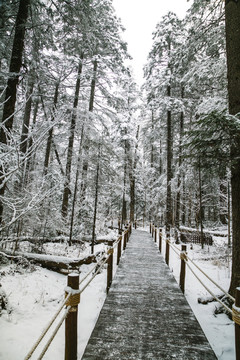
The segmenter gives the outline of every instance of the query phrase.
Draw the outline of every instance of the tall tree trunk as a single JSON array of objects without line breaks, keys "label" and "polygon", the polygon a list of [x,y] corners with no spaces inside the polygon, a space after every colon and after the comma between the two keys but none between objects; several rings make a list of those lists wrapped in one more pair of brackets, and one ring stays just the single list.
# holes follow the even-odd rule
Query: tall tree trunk
[{"label": "tall tree trunk", "polygon": [[[163,166],[162,151],[163,153],[162,148],[162,143],[161,134],[159,134],[159,175],[160,177],[163,173]],[[161,129],[161,126],[160,127]]]},{"label": "tall tree trunk", "polygon": [[[44,164],[45,164],[46,171],[44,170],[43,169],[43,174],[47,174],[47,170],[49,162],[51,149],[51,146],[53,146],[55,155],[58,163],[59,165],[60,171],[63,176],[65,176],[65,174],[56,145],[54,142],[53,137],[53,129],[52,127],[49,131],[47,145],[45,156]],[[44,100],[42,95],[40,95],[41,102],[44,114],[45,120],[48,121],[48,118],[47,113],[45,107]],[[56,108],[57,103],[58,99],[58,93],[59,89],[57,86],[55,89],[54,101],[55,105],[54,107]],[[39,92],[42,93],[42,92],[39,85]],[[51,141],[51,142],[49,141],[50,139]],[[51,130],[52,128],[52,132]]]},{"label": "tall tree trunk", "polygon": [[[171,190],[172,170],[172,156],[173,158],[172,149],[172,125],[171,112],[169,109],[167,112],[167,188],[166,209],[166,224],[165,222],[166,228],[166,232],[169,233],[171,225],[172,225],[172,217],[173,219],[172,212],[172,194]],[[171,89],[170,85],[168,85],[167,92],[167,96],[171,97]]]},{"label": "tall tree trunk", "polygon": [[[123,188],[122,205],[122,226],[126,223],[127,217],[127,212],[126,195],[126,188],[127,170],[127,141],[125,138],[124,144],[125,142],[124,157],[124,171]],[[125,130],[125,137],[126,135],[126,128]]]},{"label": "tall tree trunk", "polygon": [[[235,115],[240,112],[240,56],[239,58],[240,50],[240,29],[239,25],[240,13],[240,1],[225,0],[226,38],[227,62],[228,84],[229,108],[230,114]],[[234,294],[236,287],[240,287],[240,206],[240,132],[236,132],[232,137],[231,154],[232,161],[231,166],[231,176],[232,198],[232,230],[233,234],[232,245],[233,256],[232,257],[232,275],[229,293]]]},{"label": "tall tree trunk", "polygon": [[[88,165],[89,144],[87,140],[83,147],[84,151],[84,155],[82,171],[82,178],[80,196],[80,205],[81,207],[79,213],[79,217],[81,220],[82,216],[82,209],[84,206],[84,204],[86,196],[87,183]],[[98,64],[96,58],[93,63],[93,76],[91,82],[91,86],[89,104],[89,112],[93,112],[94,106],[95,89],[96,85],[96,80]]]},{"label": "tall tree trunk", "polygon": [[[180,115],[180,119],[179,144],[179,151],[178,166],[179,168],[177,180],[177,189],[176,204],[176,208],[175,225],[178,229],[180,225],[180,220],[181,200],[181,192],[182,174],[181,168],[182,164],[182,143],[184,128],[184,115],[183,110]],[[184,96],[184,88],[182,88],[181,91],[181,97],[183,100]]]},{"label": "tall tree trunk", "polygon": [[91,252],[93,255],[94,251],[94,244],[96,236],[96,222],[97,210],[98,200],[99,182],[99,175],[100,167],[101,149],[101,143],[99,142],[98,150],[97,169],[96,174],[95,193],[94,213],[93,220],[92,237],[91,248]]},{"label": "tall tree trunk", "polygon": [[150,221],[154,219],[155,217],[154,204],[153,195],[153,191],[154,175],[155,177],[154,170],[154,148],[153,144],[154,134],[154,111],[152,107],[151,112],[151,145],[150,158],[150,162],[151,174],[149,182],[149,191],[150,195],[149,204],[149,209]]},{"label": "tall tree trunk", "polygon": [[93,75],[91,83],[91,89],[89,105],[89,111],[92,112],[94,108],[94,99],[95,95],[96,79],[98,63],[96,59],[95,59],[93,63]]},{"label": "tall tree trunk", "polygon": [[28,82],[28,88],[26,98],[26,102],[23,121],[21,137],[20,144],[20,151],[24,154],[26,154],[27,150],[28,138],[30,119],[32,106],[32,97],[34,86],[35,79],[34,76],[34,72],[30,71]]},{"label": "tall tree trunk", "polygon": [[151,158],[150,160],[151,168],[153,168],[154,160],[154,147],[153,143],[154,137],[154,112],[152,108],[151,113],[151,144],[152,142],[151,147]]},{"label": "tall tree trunk", "polygon": [[231,246],[231,198],[230,183],[228,179],[227,193],[228,197],[228,204],[227,208],[228,212],[228,248],[232,247]]},{"label": "tall tree trunk", "polygon": [[[25,184],[29,182],[30,180],[30,173],[32,168],[33,170],[34,162],[34,158],[35,154],[28,154],[27,157],[25,172],[24,177],[23,183]],[[32,129],[35,126],[38,112],[39,108],[39,100],[38,97],[34,106],[32,124]],[[33,145],[33,140],[32,135],[29,139],[28,145],[28,149],[31,149]]]},{"label": "tall tree trunk", "polygon": [[186,221],[186,189],[185,180],[185,176],[183,173],[182,178],[182,201],[181,222],[183,226],[185,225]]},{"label": "tall tree trunk", "polygon": [[[135,172],[133,168],[131,162],[130,164],[129,169],[129,173],[130,191],[130,222],[134,223],[135,207]],[[130,167],[131,165],[131,169]]]},{"label": "tall tree trunk", "polygon": [[200,231],[201,244],[202,250],[204,247],[204,242],[203,225],[203,213],[202,196],[202,184],[201,167],[201,161],[199,157],[198,173],[199,181],[199,212],[198,217],[199,215]]},{"label": "tall tree trunk", "polygon": [[72,114],[71,119],[70,132],[68,144],[67,159],[66,163],[65,178],[64,189],[63,193],[62,208],[61,212],[63,217],[67,216],[69,198],[70,190],[70,185],[71,171],[73,152],[73,148],[75,132],[76,122],[76,112],[78,104],[79,98],[80,86],[81,80],[82,68],[83,54],[82,54],[79,61],[77,79],[75,89],[74,101]]},{"label": "tall tree trunk", "polygon": [[187,226],[191,227],[192,225],[192,221],[193,215],[192,217],[193,209],[193,198],[191,197],[193,197],[192,193],[193,195],[193,190],[191,185],[189,186],[188,187],[188,211],[187,222]]},{"label": "tall tree trunk", "polygon": [[[10,134],[12,129],[14,117],[16,98],[19,75],[22,63],[22,57],[24,45],[25,31],[26,24],[28,16],[28,11],[30,0],[20,0],[19,5],[16,21],[15,28],[15,32],[10,63],[9,72],[10,74],[7,83],[4,106],[3,108],[2,125],[5,127],[1,127],[0,132],[0,142],[5,145],[7,144],[10,139]],[[0,225],[2,221],[3,209],[3,203],[1,198],[4,196],[6,185],[4,178],[0,179]],[[1,178],[4,175],[2,165],[0,168],[0,174]]]},{"label": "tall tree trunk", "polygon": [[[51,147],[53,139],[53,127],[52,125],[50,129],[49,129],[47,142],[45,155],[44,166],[44,172],[43,170],[44,175],[46,175],[48,170],[50,155],[51,151]],[[57,81],[55,87],[54,99],[53,104],[52,115],[51,122],[53,122],[55,117],[56,108],[58,100],[58,96],[59,92],[60,81]]]},{"label": "tall tree trunk", "polygon": [[221,224],[226,225],[228,224],[228,218],[226,209],[227,199],[227,195],[228,191],[226,181],[226,177],[222,176],[220,176],[220,187],[219,206],[220,207],[219,214],[219,219],[221,223]]},{"label": "tall tree trunk", "polygon": [[72,243],[72,237],[74,221],[75,212],[75,208],[77,197],[78,183],[80,166],[81,162],[82,152],[82,145],[84,133],[84,124],[83,122],[81,133],[81,137],[79,145],[78,157],[77,162],[77,167],[75,177],[75,181],[73,199],[72,208],[70,225],[69,244],[70,247]]},{"label": "tall tree trunk", "polygon": [[136,136],[136,143],[135,147],[133,163],[132,160],[130,158],[130,153],[129,156],[130,161],[129,166],[129,171],[130,189],[130,222],[134,222],[135,212],[135,186],[136,182],[135,178],[136,174],[137,158],[137,154],[138,144],[139,132],[140,128],[138,125]]},{"label": "tall tree trunk", "polygon": [[2,123],[4,123],[4,128],[1,128],[0,133],[0,141],[5,145],[9,139],[9,133],[11,133],[12,128],[13,124],[15,107],[18,81],[22,64],[22,57],[24,45],[25,31],[26,23],[28,16],[28,11],[30,0],[20,0],[18,12],[16,20],[15,31],[9,70],[10,75],[8,79],[5,98],[5,101],[3,109]]}]

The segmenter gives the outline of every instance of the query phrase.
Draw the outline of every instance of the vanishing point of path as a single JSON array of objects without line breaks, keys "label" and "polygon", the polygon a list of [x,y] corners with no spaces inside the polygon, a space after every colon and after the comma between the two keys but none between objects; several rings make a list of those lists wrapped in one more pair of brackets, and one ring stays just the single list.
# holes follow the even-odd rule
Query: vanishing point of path
[{"label": "vanishing point of path", "polygon": [[213,360],[217,359],[192,311],[174,278],[157,249],[151,236],[145,231],[134,230],[126,249],[122,257],[110,290],[90,339],[81,360],[106,360],[110,359],[121,360],[173,359],[182,360]]}]

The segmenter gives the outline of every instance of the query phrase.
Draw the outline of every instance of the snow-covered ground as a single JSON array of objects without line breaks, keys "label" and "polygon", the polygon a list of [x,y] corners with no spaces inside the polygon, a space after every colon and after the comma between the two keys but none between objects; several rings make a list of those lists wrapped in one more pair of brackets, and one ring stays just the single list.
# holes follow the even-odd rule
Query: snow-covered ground
[{"label": "snow-covered ground", "polygon": [[[9,360],[24,359],[33,344],[58,308],[64,297],[64,289],[67,280],[65,275],[58,274],[40,267],[26,268],[13,264],[0,267],[0,283],[8,298],[8,311],[4,310],[0,318],[0,360]],[[234,323],[224,314],[214,316],[213,311],[217,305],[215,301],[206,305],[198,304],[197,298],[209,297],[208,293],[187,268],[186,279],[186,297],[216,354],[219,360],[235,360],[234,343]],[[106,280],[106,270],[103,270],[92,282],[82,294],[79,307],[78,350],[78,357],[80,360],[105,298]],[[215,238],[215,246],[202,248],[198,245],[194,245],[192,250],[188,245],[188,256],[193,259],[217,282],[227,290],[229,286],[230,278],[229,262],[224,243],[227,239],[221,238]],[[64,327],[63,325],[43,359],[59,359],[64,358]],[[180,266],[180,261],[175,253],[170,250],[170,267],[178,282]],[[95,265],[83,265],[81,269],[81,278]],[[63,255],[58,245],[54,244],[51,248],[51,253],[55,253],[57,246],[59,255]],[[222,293],[206,280],[206,284],[218,295]],[[72,246],[72,253],[74,257],[79,254],[79,248]],[[37,351],[31,358],[35,360],[41,351]],[[165,242],[163,242],[163,256],[165,253]],[[95,249],[102,249],[103,244]],[[70,250],[67,256],[71,256]]]}]

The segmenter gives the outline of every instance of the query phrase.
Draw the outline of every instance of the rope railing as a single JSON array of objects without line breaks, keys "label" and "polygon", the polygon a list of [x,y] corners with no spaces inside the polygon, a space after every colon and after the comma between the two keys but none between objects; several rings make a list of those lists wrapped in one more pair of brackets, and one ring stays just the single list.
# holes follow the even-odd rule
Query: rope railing
[{"label": "rope railing", "polygon": [[[28,353],[24,359],[25,360],[29,360],[40,344],[58,317],[65,306],[66,306],[64,313],[51,335],[37,359],[37,360],[41,360],[44,356],[64,321],[66,320],[66,330],[67,328],[67,320],[70,315],[74,317],[77,324],[77,319],[76,317],[78,304],[80,303],[80,296],[89,285],[100,272],[106,264],[108,264],[107,273],[107,286],[106,291],[108,292],[112,282],[113,257],[114,249],[118,247],[117,262],[117,266],[121,257],[122,245],[122,235],[114,242],[109,240],[109,248],[103,253],[101,257],[86,275],[79,282],[79,274],[75,274],[77,279],[73,281],[72,286],[69,286],[72,280],[68,276],[68,285],[65,289],[65,298],[58,309]],[[65,332],[65,360],[71,360],[72,358],[76,358],[76,354],[77,345],[73,344],[69,337]],[[132,229],[132,225],[131,222],[123,234],[124,238],[123,250],[124,250],[129,239]],[[92,274],[91,278],[83,285],[84,281]],[[77,337],[75,333],[75,342],[77,341]],[[69,331],[70,336],[72,336],[72,331]],[[72,351],[75,351],[74,355],[72,355]],[[80,284],[84,287],[79,288]]]},{"label": "rope railing", "polygon": [[108,255],[99,267],[94,274],[90,279],[83,287],[79,292],[80,295],[88,286],[99,273],[102,269],[108,260],[110,256],[111,255]]},{"label": "rope railing", "polygon": [[[166,246],[166,254],[165,258],[168,265],[169,257],[169,247],[181,258],[180,279],[179,284],[182,291],[184,294],[185,286],[185,268],[187,264],[187,267],[192,273],[200,283],[211,295],[228,313],[232,315],[232,319],[235,324],[235,340],[236,356],[236,360],[240,360],[240,286],[236,290],[236,298],[235,298],[227,292],[218,284],[191,259],[187,254],[187,245],[181,245],[181,250],[167,238],[165,238]],[[232,301],[235,302],[232,307],[232,309],[216,296],[213,292],[204,282],[193,269],[189,262],[196,267],[197,270],[201,273],[218,288]],[[159,249],[162,253],[162,230],[159,229]],[[153,227],[154,226],[150,225],[150,232],[153,237]]]},{"label": "rope railing", "polygon": [[[186,252],[182,252],[176,245],[172,243],[170,239],[164,239],[166,243],[168,242],[173,251],[180,257],[180,259],[185,261],[189,268],[190,268],[189,264],[187,263],[188,259],[202,274],[218,288],[232,301],[235,302],[235,298],[226,291],[217,283],[205,272],[188,256]],[[218,302],[222,304],[222,302],[216,297],[207,289],[207,290]],[[192,272],[202,284],[205,288],[206,288],[203,284],[199,279],[193,270],[191,270]]]},{"label": "rope railing", "polygon": [[188,260],[203,274],[217,287],[232,301],[235,302],[235,298],[227,292],[217,283],[200,268],[192,259],[187,256],[187,260]]},{"label": "rope railing", "polygon": [[[170,246],[174,252],[178,255],[179,255],[180,259],[185,261],[189,268],[190,270],[190,267],[187,261],[190,261],[202,274],[218,288],[232,301],[234,302],[235,300],[235,298],[226,291],[217,283],[205,272],[187,255],[188,254],[184,252],[184,256],[182,259],[181,256],[182,252],[173,244],[170,241]],[[191,270],[192,272],[212,296],[218,301],[222,304],[222,302],[211,293],[203,284],[195,274],[196,273],[192,270]],[[178,249],[179,252],[178,252],[174,249]]]},{"label": "rope railing", "polygon": [[[233,314],[233,311],[210,290],[204,283],[188,263],[190,262],[210,281],[228,297],[232,302],[236,301],[234,297],[226,291],[214,280],[205,272],[203,271],[199,265],[198,265],[188,256],[186,251],[182,251],[174,244],[173,244],[169,238],[165,237],[166,249],[166,254],[165,258],[168,265],[169,259],[169,247],[178,255],[181,260],[181,262],[184,262],[193,274],[206,290],[210,293],[212,297],[222,305],[229,313]],[[182,281],[185,282],[185,268],[184,271],[184,275],[181,280],[181,272],[180,275],[180,285],[181,289],[185,289],[185,284],[181,284]],[[150,232],[153,238],[155,236],[153,235],[156,231],[156,227],[152,224],[150,224]],[[160,231],[159,233],[159,244],[161,240],[162,242],[162,235],[160,239]]]},{"label": "rope railing", "polygon": [[184,260],[186,263],[188,267],[193,274],[198,280],[206,290],[210,293],[212,297],[222,305],[228,312],[232,314],[232,310],[225,304],[216,296],[214,294],[204,283],[198,276],[191,267],[187,261],[187,260],[184,259]]},{"label": "rope railing", "polygon": [[52,334],[50,338],[44,347],[40,355],[37,359],[37,360],[41,360],[47,351],[52,342],[57,334],[57,333],[59,330],[64,321],[67,317],[71,308],[71,305],[69,305],[66,309],[63,316],[62,317]]},{"label": "rope railing", "polygon": [[[187,245],[182,245],[180,250],[176,245],[172,243],[168,237],[165,238],[166,246],[165,252],[166,250],[165,259],[167,264],[169,264],[169,251],[170,247],[181,259],[180,278],[179,284],[182,291],[184,294],[185,286],[185,270],[186,264],[188,268],[200,283],[211,295],[228,313],[232,315],[232,319],[235,324],[235,342],[236,356],[236,360],[240,360],[240,286],[236,290],[236,299],[230,294],[226,291],[217,283],[190,258],[188,257],[187,252]],[[213,292],[204,282],[193,269],[189,262],[196,267],[200,273],[201,273],[219,289],[234,303],[232,309],[216,296]],[[149,228],[150,232],[156,243],[156,227],[151,222]],[[160,254],[162,251],[162,229],[159,229],[159,248]]]},{"label": "rope railing", "polygon": [[79,284],[79,285],[84,282],[87,277],[98,267],[100,262],[104,259],[105,259],[105,251],[104,253],[100,259],[98,261],[94,267],[92,268],[91,269],[81,280]]},{"label": "rope railing", "polygon": [[31,349],[28,353],[24,359],[25,360],[26,360],[30,359],[33,354],[38,346],[45,336],[60,313],[62,309],[63,309],[66,304],[66,303],[69,299],[71,295],[70,293],[64,300],[55,314],[42,332],[42,333]]},{"label": "rope railing", "polygon": [[[122,240],[122,236],[118,236],[120,237],[113,243],[113,247],[116,248],[116,247],[121,240]],[[125,234],[126,230],[125,232],[122,234]]]}]

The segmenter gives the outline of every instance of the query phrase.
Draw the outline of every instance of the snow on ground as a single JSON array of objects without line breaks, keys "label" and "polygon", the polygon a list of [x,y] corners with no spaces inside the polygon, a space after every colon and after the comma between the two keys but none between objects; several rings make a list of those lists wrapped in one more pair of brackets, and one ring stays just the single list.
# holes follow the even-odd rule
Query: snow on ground
[{"label": "snow on ground", "polygon": [[[35,272],[31,267],[26,269],[13,264],[0,267],[0,282],[9,300],[9,306],[8,311],[4,310],[0,319],[0,360],[10,360],[23,359],[30,349],[60,305],[64,297],[64,289],[67,279],[65,275],[58,274],[40,267],[35,267]],[[215,301],[206,305],[198,304],[197,299],[210,297],[207,292],[187,268],[186,273],[186,297],[219,360],[235,360],[234,343],[234,323],[224,314],[214,316],[213,311],[217,305]],[[106,279],[106,269],[104,269],[93,281],[81,296],[81,302],[79,306],[78,325],[78,358],[81,359],[84,350],[105,299]],[[224,238],[216,238],[214,246],[201,249],[200,245],[194,245],[192,250],[188,244],[188,255],[209,275],[224,288],[228,290],[230,279],[229,263],[225,245],[223,245]],[[64,327],[63,325],[43,359],[60,359],[64,357]],[[180,261],[176,254],[170,249],[170,268],[179,282]],[[56,244],[48,246],[47,250],[53,254],[62,255],[64,250]],[[81,266],[81,279],[95,264]],[[72,254],[68,250],[68,256],[77,257],[79,250],[76,246],[72,246]],[[209,285],[209,281],[205,282],[217,295],[222,292],[216,289],[214,285]],[[103,249],[104,245],[98,245],[94,251],[99,251]],[[165,244],[163,240],[163,257],[165,253]],[[89,255],[89,249],[85,249],[84,254]],[[31,359],[37,359],[39,351]],[[116,264],[116,254],[115,250],[114,264]],[[114,266],[114,273],[116,270],[116,265]]]}]

